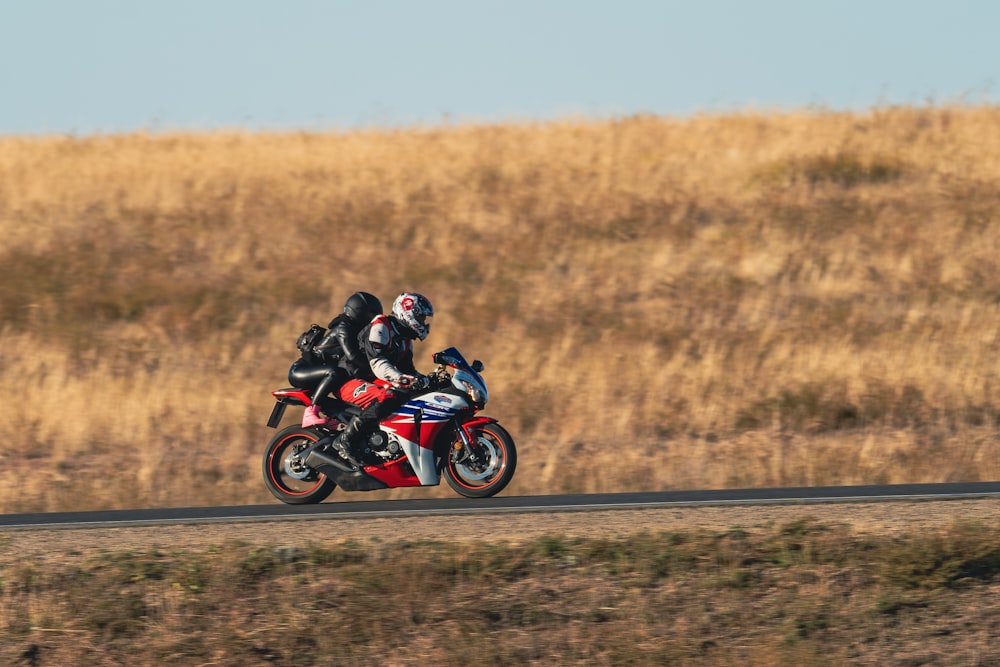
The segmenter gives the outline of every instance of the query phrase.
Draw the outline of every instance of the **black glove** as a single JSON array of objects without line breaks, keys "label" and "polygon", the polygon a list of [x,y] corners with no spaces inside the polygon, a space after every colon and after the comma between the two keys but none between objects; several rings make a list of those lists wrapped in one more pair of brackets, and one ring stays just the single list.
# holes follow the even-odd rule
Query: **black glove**
[{"label": "black glove", "polygon": [[419,375],[401,375],[395,383],[398,388],[410,391],[417,391],[425,389],[430,385],[429,380],[426,376],[417,374]]}]

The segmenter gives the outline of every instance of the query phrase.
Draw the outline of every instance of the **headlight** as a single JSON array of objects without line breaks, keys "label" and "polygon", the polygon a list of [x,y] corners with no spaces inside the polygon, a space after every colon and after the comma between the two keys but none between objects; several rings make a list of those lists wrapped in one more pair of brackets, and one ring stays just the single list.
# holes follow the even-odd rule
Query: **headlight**
[{"label": "headlight", "polygon": [[484,393],[470,382],[463,380],[462,383],[466,391],[475,405],[480,408],[485,405],[485,398]]}]

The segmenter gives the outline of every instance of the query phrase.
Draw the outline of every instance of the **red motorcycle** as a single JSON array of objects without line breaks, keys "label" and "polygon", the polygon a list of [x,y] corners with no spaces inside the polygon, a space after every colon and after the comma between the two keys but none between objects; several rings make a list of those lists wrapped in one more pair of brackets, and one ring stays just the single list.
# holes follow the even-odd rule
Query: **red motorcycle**
[{"label": "red motorcycle", "polygon": [[[496,419],[476,414],[485,407],[488,396],[485,382],[480,374],[485,366],[478,359],[468,364],[457,349],[451,348],[432,356],[437,368],[429,376],[431,383],[427,389],[413,395],[393,413],[382,419],[377,430],[368,435],[360,469],[341,458],[328,444],[361,408],[341,401],[333,412],[334,421],[326,426],[304,428],[296,424],[280,430],[268,444],[263,457],[263,475],[266,486],[275,497],[288,504],[320,503],[338,486],[345,491],[366,491],[389,488],[439,485],[442,474],[452,489],[464,496],[473,498],[490,497],[504,490],[514,475],[517,458],[514,440]],[[276,429],[288,405],[311,406],[313,397],[308,389],[286,388],[271,392],[276,401],[267,425]]]}]

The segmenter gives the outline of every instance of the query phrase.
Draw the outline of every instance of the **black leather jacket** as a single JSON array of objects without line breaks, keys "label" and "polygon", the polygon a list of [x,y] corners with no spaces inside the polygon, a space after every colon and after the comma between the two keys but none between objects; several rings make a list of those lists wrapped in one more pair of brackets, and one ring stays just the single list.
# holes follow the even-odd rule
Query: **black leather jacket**
[{"label": "black leather jacket", "polygon": [[322,359],[323,363],[340,366],[353,378],[358,376],[359,371],[368,368],[368,361],[363,351],[359,349],[357,335],[368,323],[354,320],[341,313],[329,323],[327,333],[318,345],[314,346],[314,352]]}]

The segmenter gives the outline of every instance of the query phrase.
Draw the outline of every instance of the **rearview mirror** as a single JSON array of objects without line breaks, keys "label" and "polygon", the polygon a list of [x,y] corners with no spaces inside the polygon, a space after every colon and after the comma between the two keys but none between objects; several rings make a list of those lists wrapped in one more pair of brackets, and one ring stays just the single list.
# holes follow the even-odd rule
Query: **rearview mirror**
[{"label": "rearview mirror", "polygon": [[477,359],[472,362],[471,367],[474,371],[478,373],[484,371],[484,366],[483,362]]}]

